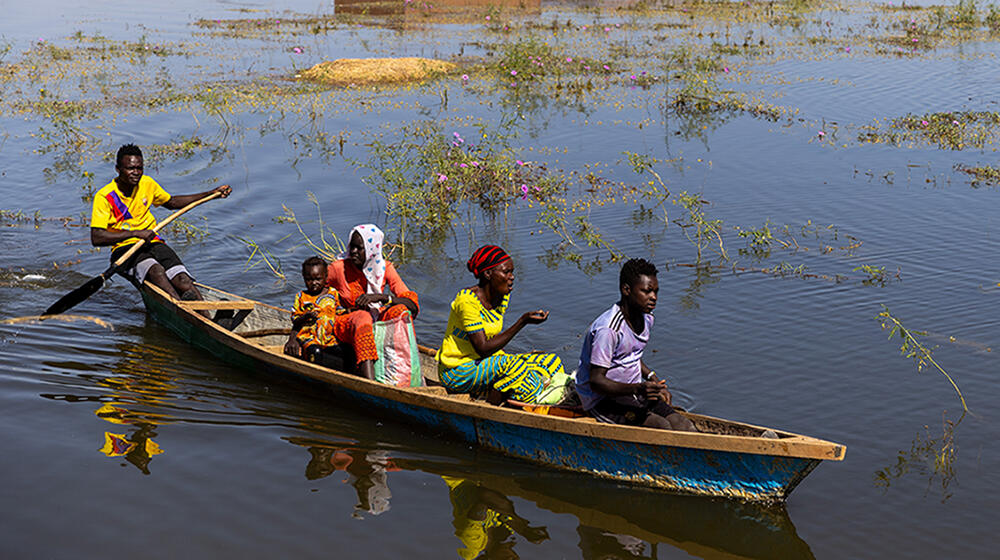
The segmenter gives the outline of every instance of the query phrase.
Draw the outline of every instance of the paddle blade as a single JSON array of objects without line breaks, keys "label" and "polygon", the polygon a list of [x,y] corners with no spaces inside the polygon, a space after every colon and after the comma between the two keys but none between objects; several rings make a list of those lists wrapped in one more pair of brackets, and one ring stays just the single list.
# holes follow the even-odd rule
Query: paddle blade
[{"label": "paddle blade", "polygon": [[93,278],[80,287],[61,298],[46,310],[42,315],[55,315],[63,313],[88,298],[95,293],[100,290],[106,280],[102,274]]}]

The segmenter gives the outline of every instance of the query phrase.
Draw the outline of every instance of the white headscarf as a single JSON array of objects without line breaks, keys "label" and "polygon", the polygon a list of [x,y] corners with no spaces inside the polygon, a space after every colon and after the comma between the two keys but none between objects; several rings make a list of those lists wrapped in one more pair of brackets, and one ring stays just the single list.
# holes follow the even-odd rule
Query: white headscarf
[{"label": "white headscarf", "polygon": [[[362,272],[368,283],[366,293],[381,294],[383,289],[386,266],[386,262],[382,253],[384,234],[375,224],[362,224],[353,228],[348,238],[348,243],[356,231],[360,235],[364,245],[366,260],[362,268]],[[378,308],[380,304],[372,302],[371,307]]]}]

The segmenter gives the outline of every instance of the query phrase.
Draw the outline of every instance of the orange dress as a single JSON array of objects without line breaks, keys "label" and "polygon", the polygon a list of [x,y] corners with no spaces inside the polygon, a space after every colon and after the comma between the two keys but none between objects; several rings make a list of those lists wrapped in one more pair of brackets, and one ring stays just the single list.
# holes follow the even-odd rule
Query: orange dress
[{"label": "orange dress", "polygon": [[315,323],[302,327],[298,332],[296,337],[300,345],[305,348],[311,345],[328,346],[336,344],[335,331],[335,324],[338,316],[343,315],[346,311],[339,306],[338,291],[326,288],[321,294],[311,295],[303,291],[297,294],[293,306],[292,317],[293,321],[310,312],[316,314],[317,318]]},{"label": "orange dress", "polygon": [[[369,311],[364,309],[352,311],[338,317],[335,325],[334,334],[339,342],[353,344],[357,362],[378,359],[373,332],[373,311],[378,320],[387,320],[397,317],[408,310],[403,304],[396,304]],[[328,265],[327,286],[339,293],[341,303],[347,308],[353,308],[357,298],[368,292],[368,280],[352,261],[345,259],[338,259]],[[409,290],[391,263],[387,262],[384,277],[384,281],[393,296],[407,298],[419,306],[417,293]]]}]

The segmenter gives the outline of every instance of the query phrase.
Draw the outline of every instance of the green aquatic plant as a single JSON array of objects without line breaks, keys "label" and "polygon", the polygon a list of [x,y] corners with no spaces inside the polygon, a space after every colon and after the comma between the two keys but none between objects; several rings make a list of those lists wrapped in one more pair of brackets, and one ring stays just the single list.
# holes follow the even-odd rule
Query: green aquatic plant
[{"label": "green aquatic plant", "polygon": [[[875,285],[884,287],[886,284],[888,279],[888,275],[884,266],[880,267],[864,264],[852,269],[856,272],[860,271],[865,273],[868,276],[861,282],[865,285]],[[899,275],[897,272],[897,278]]]},{"label": "green aquatic plant", "polygon": [[984,22],[989,29],[993,32],[1000,31],[1000,7],[995,4],[990,4],[987,9],[987,13],[984,18]]},{"label": "green aquatic plant", "polygon": [[883,143],[899,145],[905,143],[935,145],[943,149],[960,150],[968,148],[982,149],[991,143],[995,143],[1000,135],[1000,113],[983,111],[932,112],[922,115],[910,114],[893,119],[885,125],[878,123],[863,127],[857,138],[863,143]]},{"label": "green aquatic plant", "polygon": [[940,6],[934,7],[934,12],[939,26],[943,26],[947,25],[962,28],[969,28],[978,26],[980,22],[978,6],[976,0],[960,0],[950,7]]},{"label": "green aquatic plant", "polygon": [[364,179],[384,201],[386,221],[394,226],[393,231],[404,259],[410,234],[418,234],[425,240],[442,239],[459,220],[461,208],[475,207],[490,216],[503,214],[518,201],[543,201],[563,192],[563,182],[551,177],[545,165],[518,160],[510,141],[520,125],[515,114],[503,118],[494,128],[484,124],[476,125],[476,132],[467,138],[457,131],[447,135],[440,124],[428,120],[401,127],[394,140],[373,139],[368,145],[370,152],[369,160],[357,163],[372,172]]},{"label": "green aquatic plant", "polygon": [[686,217],[673,221],[682,228],[686,237],[696,247],[697,253],[696,263],[701,264],[703,260],[703,251],[709,247],[713,247],[721,260],[728,260],[728,255],[725,249],[721,231],[722,219],[707,219],[704,208],[709,202],[702,199],[700,194],[690,194],[686,191],[681,191],[671,203],[682,206],[687,212]]},{"label": "green aquatic plant", "polygon": [[320,204],[314,193],[307,191],[307,198],[316,207],[319,237],[318,242],[314,240],[303,228],[303,223],[299,220],[294,211],[282,204],[284,215],[274,218],[277,223],[291,223],[295,225],[306,246],[313,250],[328,261],[332,261],[338,258],[347,251],[345,244],[333,230],[327,226],[323,219]]},{"label": "green aquatic plant", "polygon": [[250,252],[244,265],[244,273],[258,266],[262,265],[268,269],[271,274],[278,278],[278,282],[283,283],[287,281],[286,275],[284,274],[281,261],[267,248],[260,245],[251,238],[238,236],[232,236],[246,245]]},{"label": "green aquatic plant", "polygon": [[973,177],[971,184],[973,187],[992,186],[1000,185],[1000,167],[992,166],[977,166],[973,167],[969,166],[957,165],[956,169]]},{"label": "green aquatic plant", "polygon": [[208,222],[207,216],[200,216],[201,225],[196,225],[182,218],[173,220],[166,228],[166,234],[175,239],[180,238],[185,243],[199,242],[205,240],[203,239],[211,234],[205,227]]},{"label": "green aquatic plant", "polygon": [[882,303],[882,311],[875,317],[881,324],[883,330],[888,330],[890,341],[896,336],[900,341],[900,353],[907,358],[912,359],[915,363],[919,372],[929,365],[946,377],[958,396],[965,412],[969,411],[963,395],[957,384],[949,373],[941,367],[933,357],[932,350],[923,345],[917,337],[926,336],[927,332],[911,330],[905,327],[899,319],[893,316],[887,306]]},{"label": "green aquatic plant", "polygon": [[768,219],[759,229],[743,229],[736,225],[738,237],[743,238],[747,240],[747,246],[739,250],[740,255],[751,255],[759,258],[766,257],[770,255],[772,245],[778,241],[774,236],[770,227],[770,222]]}]

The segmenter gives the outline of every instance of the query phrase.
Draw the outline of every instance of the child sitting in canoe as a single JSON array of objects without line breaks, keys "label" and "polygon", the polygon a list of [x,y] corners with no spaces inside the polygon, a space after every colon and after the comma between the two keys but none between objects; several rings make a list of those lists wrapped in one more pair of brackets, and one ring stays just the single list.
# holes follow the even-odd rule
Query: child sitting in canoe
[{"label": "child sitting in canoe", "polygon": [[697,431],[691,421],[670,407],[671,395],[664,384],[642,360],[643,352],[650,336],[659,287],[656,266],[643,259],[631,259],[623,265],[620,274],[620,300],[599,316],[590,326],[583,343],[576,379],[576,388],[586,412],[601,422],[688,431]]},{"label": "child sitting in canoe", "polygon": [[293,356],[302,357],[312,362],[316,362],[324,347],[335,345],[339,342],[336,334],[339,320],[346,311],[340,306],[338,291],[326,286],[327,272],[327,262],[316,255],[305,260],[302,265],[302,274],[306,289],[296,294],[292,314],[292,332],[284,348],[285,353]]}]

